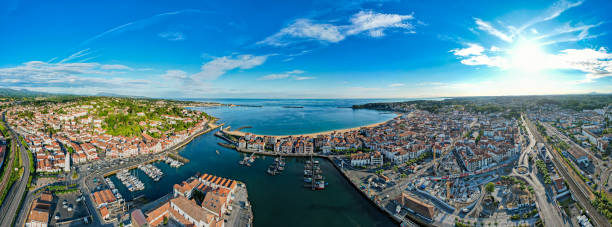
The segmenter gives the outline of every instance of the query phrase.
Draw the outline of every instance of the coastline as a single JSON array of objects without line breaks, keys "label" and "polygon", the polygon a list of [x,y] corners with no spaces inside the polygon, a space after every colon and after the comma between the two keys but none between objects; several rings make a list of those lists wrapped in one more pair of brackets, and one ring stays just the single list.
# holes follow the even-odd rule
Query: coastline
[{"label": "coastline", "polygon": [[[387,123],[393,120],[398,117],[404,115],[400,113],[394,113],[397,115],[391,119],[381,122],[371,124],[367,125],[354,127],[350,128],[330,130],[313,133],[298,134],[276,135],[264,135],[251,133],[257,136],[267,136],[277,138],[290,137],[288,136],[295,137],[316,137],[320,135],[328,135],[334,133],[343,133],[358,130],[364,128],[370,128],[379,126]],[[224,133],[235,136],[239,136],[241,137],[245,136],[248,132],[239,131],[235,130],[229,130],[229,131],[224,129],[223,132]]]}]

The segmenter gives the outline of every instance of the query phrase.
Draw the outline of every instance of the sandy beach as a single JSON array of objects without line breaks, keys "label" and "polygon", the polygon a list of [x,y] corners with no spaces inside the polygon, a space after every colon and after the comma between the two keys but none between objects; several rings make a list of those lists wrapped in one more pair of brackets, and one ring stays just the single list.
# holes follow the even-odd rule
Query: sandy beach
[{"label": "sandy beach", "polygon": [[[358,130],[362,128],[369,128],[374,127],[385,124],[386,123],[393,120],[398,117],[402,114],[398,114],[397,116],[392,119],[385,121],[368,125],[350,128],[333,130],[325,131],[314,133],[303,134],[283,135],[265,135],[255,134],[253,135],[262,136],[267,136],[279,138],[291,136],[294,137],[301,137],[299,136],[308,137],[316,137],[319,135],[325,135],[335,133],[341,133]],[[244,136],[247,132],[227,130],[223,130],[225,133],[236,136]]]}]

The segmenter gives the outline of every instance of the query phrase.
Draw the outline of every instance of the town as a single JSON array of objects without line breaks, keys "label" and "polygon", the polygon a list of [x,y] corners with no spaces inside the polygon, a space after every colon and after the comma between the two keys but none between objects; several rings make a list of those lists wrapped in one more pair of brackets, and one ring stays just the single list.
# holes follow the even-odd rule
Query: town
[{"label": "town", "polygon": [[[174,184],[174,189],[155,201],[143,201],[138,194],[165,178],[167,168],[180,168],[190,161],[175,151],[199,135],[217,129],[215,135],[229,143],[223,145],[246,154],[241,164],[250,166],[257,156],[275,156],[272,175],[281,174],[285,166],[285,157],[309,157],[304,166],[305,186],[323,190],[327,184],[318,159],[329,160],[348,182],[375,206],[401,225],[469,226],[601,226],[610,220],[610,150],[612,105],[603,105],[599,108],[576,110],[557,104],[528,105],[523,111],[516,111],[516,104],[505,103],[506,109],[481,103],[437,105],[433,108],[427,103],[372,104],[368,108],[386,108],[396,116],[387,121],[369,126],[303,135],[270,136],[232,130],[204,112],[192,109],[195,104],[161,100],[91,97],[70,99],[61,102],[47,101],[35,104],[6,102],[3,114],[6,123],[2,125],[2,155],[7,156],[3,165],[16,166],[16,171],[3,172],[3,181],[24,188],[24,206],[13,218],[24,226],[103,225],[159,226],[171,224],[187,226],[249,226],[254,218],[245,183],[205,173],[193,176]],[[17,193],[5,187],[3,200],[15,199],[6,193]]]},{"label": "town", "polygon": [[[612,174],[612,167],[609,159],[610,153],[612,105],[606,105],[600,109],[577,111],[554,105],[539,105],[528,109],[524,115],[513,114],[511,110],[503,111],[476,111],[452,105],[444,106],[435,113],[418,108],[418,104],[408,105],[390,103],[389,107],[382,107],[402,113],[395,118],[377,126],[337,132],[322,133],[315,136],[264,136],[228,130],[221,131],[234,140],[238,151],[270,155],[305,156],[319,156],[330,157],[362,192],[379,206],[402,222],[452,226],[516,225],[587,226],[604,224],[611,219],[609,194],[612,188],[608,181]],[[577,179],[579,185],[586,185],[579,192],[588,191],[588,200],[572,194],[572,182]],[[556,163],[556,156],[562,157],[560,164]],[[587,217],[588,212],[596,216]]]}]

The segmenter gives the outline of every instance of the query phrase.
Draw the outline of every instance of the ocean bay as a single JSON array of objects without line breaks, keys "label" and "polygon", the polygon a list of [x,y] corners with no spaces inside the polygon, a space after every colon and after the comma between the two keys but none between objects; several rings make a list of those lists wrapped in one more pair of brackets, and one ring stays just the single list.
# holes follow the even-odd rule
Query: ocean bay
[{"label": "ocean bay", "polygon": [[[154,182],[140,171],[137,175],[147,186],[143,191],[130,193],[114,178],[115,184],[126,198],[142,196],[151,202],[171,192],[173,185],[197,174],[206,173],[245,182],[249,192],[249,200],[253,207],[255,226],[283,226],[289,223],[293,226],[393,226],[392,220],[376,208],[346,181],[330,162],[320,159],[324,177],[329,184],[325,190],[313,191],[303,187],[303,169],[305,158],[287,158],[287,167],[281,175],[271,176],[266,173],[266,169],[273,161],[272,157],[258,157],[250,168],[237,164],[245,155],[234,150],[222,147],[216,143],[224,141],[214,135],[214,130],[197,138],[179,150],[179,154],[191,161],[180,168],[173,168],[162,162],[154,163],[165,173],[159,182]],[[338,105],[353,105],[345,102],[310,103],[300,102],[291,104],[305,108],[284,108],[289,103],[275,102],[271,105],[268,100],[262,107],[221,107],[205,108],[201,110],[221,119],[218,121],[234,127],[253,126],[243,131],[265,134],[300,134],[356,127],[384,121],[393,118],[396,114],[367,110],[352,110]],[[324,122],[332,125],[320,125],[316,122]],[[291,127],[291,122],[302,122]]]}]

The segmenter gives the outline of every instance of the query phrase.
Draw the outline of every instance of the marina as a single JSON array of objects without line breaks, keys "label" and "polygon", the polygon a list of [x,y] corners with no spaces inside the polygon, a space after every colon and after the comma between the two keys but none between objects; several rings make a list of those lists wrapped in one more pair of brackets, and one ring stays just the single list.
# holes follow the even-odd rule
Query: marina
[{"label": "marina", "polygon": [[144,165],[139,165],[138,168],[139,169],[143,171],[148,176],[156,182],[160,180],[163,175],[163,173],[160,169],[156,167],[151,164],[146,164]]},{"label": "marina", "polygon": [[125,169],[120,171],[116,174],[117,177],[125,186],[130,192],[144,190],[145,186],[142,181],[141,181],[135,176],[131,174],[129,170]]},{"label": "marina", "polygon": [[105,180],[112,193],[114,194],[117,199],[123,199],[123,197],[122,195],[119,191],[115,186],[111,179],[109,178],[105,178]]}]

